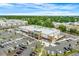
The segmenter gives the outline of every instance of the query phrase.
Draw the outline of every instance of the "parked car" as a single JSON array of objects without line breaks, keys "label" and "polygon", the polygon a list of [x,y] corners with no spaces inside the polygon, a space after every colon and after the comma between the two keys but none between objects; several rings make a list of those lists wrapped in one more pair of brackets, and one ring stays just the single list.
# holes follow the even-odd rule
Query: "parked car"
[{"label": "parked car", "polygon": [[22,52],[22,50],[20,50],[15,53],[17,54],[21,54]]},{"label": "parked car", "polygon": [[1,48],[4,48],[4,46],[2,45],[0,45]]},{"label": "parked car", "polygon": [[36,54],[36,52],[33,52],[29,55],[31,56],[35,56]]}]

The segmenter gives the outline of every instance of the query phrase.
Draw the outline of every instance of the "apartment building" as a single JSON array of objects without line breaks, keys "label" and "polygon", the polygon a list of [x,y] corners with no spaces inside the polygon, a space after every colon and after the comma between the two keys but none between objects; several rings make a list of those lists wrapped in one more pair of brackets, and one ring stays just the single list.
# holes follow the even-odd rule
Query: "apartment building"
[{"label": "apartment building", "polygon": [[9,19],[11,20],[1,20],[0,23],[0,29],[6,28],[17,27],[27,25],[29,23],[26,21],[19,20],[13,19]]}]

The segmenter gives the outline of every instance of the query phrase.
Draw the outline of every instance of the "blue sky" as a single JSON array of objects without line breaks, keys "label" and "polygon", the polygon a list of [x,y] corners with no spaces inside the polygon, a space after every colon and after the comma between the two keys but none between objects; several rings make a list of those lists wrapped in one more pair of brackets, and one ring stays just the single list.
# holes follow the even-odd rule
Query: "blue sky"
[{"label": "blue sky", "polygon": [[73,16],[74,15],[78,15],[79,17],[79,4],[77,3],[0,3],[0,15],[52,15],[52,16],[56,15],[60,16],[58,15],[67,15],[65,16],[69,15]]}]

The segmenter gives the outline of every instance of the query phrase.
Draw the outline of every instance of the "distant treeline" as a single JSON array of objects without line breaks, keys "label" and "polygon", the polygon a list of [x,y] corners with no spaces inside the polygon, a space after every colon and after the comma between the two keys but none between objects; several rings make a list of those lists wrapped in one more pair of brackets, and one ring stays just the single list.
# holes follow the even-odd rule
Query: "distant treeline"
[{"label": "distant treeline", "polygon": [[28,21],[29,24],[39,25],[49,27],[53,27],[52,23],[53,21],[58,22],[70,22],[79,21],[79,16],[0,16],[0,18],[13,19],[20,19]]}]

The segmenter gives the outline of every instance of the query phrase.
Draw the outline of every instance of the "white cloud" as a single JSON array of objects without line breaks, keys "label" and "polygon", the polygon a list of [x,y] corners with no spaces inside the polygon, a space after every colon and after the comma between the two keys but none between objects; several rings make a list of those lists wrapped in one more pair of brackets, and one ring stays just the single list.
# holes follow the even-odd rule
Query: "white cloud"
[{"label": "white cloud", "polygon": [[67,11],[61,12],[63,11],[41,11],[39,12],[33,13],[29,13],[29,15],[51,15],[56,16],[54,15],[58,16],[56,15],[61,16],[59,15],[67,16],[67,15],[71,16],[78,15],[79,17],[79,13],[76,13]]},{"label": "white cloud", "polygon": [[[79,6],[76,6],[72,4],[63,4],[65,5],[61,4],[62,5],[54,4],[40,3],[36,3],[30,4],[32,3],[28,4],[25,4],[25,3],[22,5],[16,4],[18,5],[5,3],[4,4],[0,4],[0,6],[6,7],[4,6],[9,7],[11,7],[15,5],[16,6],[21,6],[21,9],[23,6],[23,10],[20,11],[25,11],[25,13],[19,13],[15,12],[17,13],[14,12],[6,14],[5,13],[1,14],[0,15],[79,15],[79,12],[72,12],[72,11],[77,11],[73,9],[75,9],[79,7]],[[33,8],[33,11],[32,13],[30,10],[30,14],[29,11],[27,9],[27,7],[33,7],[39,9],[37,11],[35,8],[35,12]],[[19,10],[17,7],[13,9],[13,11],[17,11],[15,9]],[[28,8],[31,10],[32,10],[32,9]],[[69,10],[73,10],[71,11]],[[27,11],[28,13],[26,13]],[[61,10],[62,9],[64,10]],[[38,11],[39,10],[41,11]]]},{"label": "white cloud", "polygon": [[9,3],[0,3],[0,7],[7,7],[5,6],[9,7],[13,5]]},{"label": "white cloud", "polygon": [[[72,4],[65,4],[65,5],[62,4],[61,6],[60,4],[59,5],[58,4],[56,5],[56,4],[51,4],[49,3],[49,4],[48,3],[30,3],[30,4],[27,4],[27,3],[25,4],[25,3],[17,3],[17,4],[21,4],[25,6],[23,7],[24,9],[26,10],[27,8],[24,8],[24,7],[34,7],[34,8],[38,8],[39,10],[45,10],[46,11],[46,10],[49,10],[49,11],[52,10],[53,11],[53,10],[60,10],[60,9],[63,9],[63,10],[72,10],[76,8],[79,7],[79,6],[73,6]],[[11,7],[15,5],[16,7],[20,7],[21,5],[20,6],[19,5],[18,6],[14,4],[14,5],[12,5],[11,3],[2,3],[0,4],[0,7],[5,7],[6,8],[6,7]]]},{"label": "white cloud", "polygon": [[79,6],[75,6],[70,4],[71,5],[64,5],[60,6],[59,5],[60,9],[68,10],[72,10],[78,7],[79,7]]},{"label": "white cloud", "polygon": [[[53,10],[57,9],[57,10],[61,9],[66,10],[72,10],[78,7],[79,7],[79,6],[75,6],[71,4],[62,5],[64,4],[61,5],[51,4],[44,3],[40,4],[42,3],[36,3],[38,4],[34,3],[35,6],[33,6],[42,10]],[[39,5],[40,5],[40,6],[39,7]]]},{"label": "white cloud", "polygon": [[40,12],[28,13],[12,13],[4,14],[0,14],[1,15],[38,15],[36,16],[40,15],[43,16],[41,15],[53,16],[79,16],[79,13],[76,13],[67,11],[61,12],[63,11],[49,11],[51,12],[47,11],[40,11]]}]

